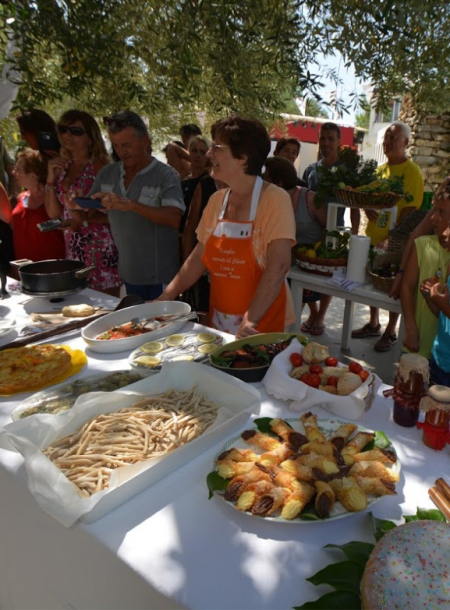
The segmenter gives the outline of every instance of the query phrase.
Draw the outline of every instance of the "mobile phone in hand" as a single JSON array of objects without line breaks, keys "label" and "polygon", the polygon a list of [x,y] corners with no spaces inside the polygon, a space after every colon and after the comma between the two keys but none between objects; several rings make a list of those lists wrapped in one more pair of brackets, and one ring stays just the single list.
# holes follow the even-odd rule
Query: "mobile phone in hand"
[{"label": "mobile phone in hand", "polygon": [[74,200],[79,206],[85,209],[104,209],[104,205],[103,207],[100,200],[99,200],[87,197],[75,197]]},{"label": "mobile phone in hand", "polygon": [[37,226],[41,232],[46,232],[58,229],[63,222],[61,219],[50,219],[50,220],[42,222],[37,224]]}]

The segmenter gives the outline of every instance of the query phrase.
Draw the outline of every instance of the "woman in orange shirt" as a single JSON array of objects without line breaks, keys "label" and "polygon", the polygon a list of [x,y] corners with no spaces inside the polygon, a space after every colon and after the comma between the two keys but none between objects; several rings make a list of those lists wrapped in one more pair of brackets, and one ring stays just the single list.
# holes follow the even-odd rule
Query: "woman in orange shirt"
[{"label": "woman in orange shirt", "polygon": [[199,242],[177,275],[165,289],[159,300],[172,300],[191,286],[208,269],[210,276],[210,318],[215,328],[243,337],[263,332],[282,331],[286,324],[287,290],[285,278],[290,266],[292,247],[295,243],[295,223],[290,198],[284,190],[263,181],[260,176],[263,165],[270,150],[270,139],[265,128],[258,120],[232,116],[215,122],[211,130],[213,142],[208,152],[212,168],[211,177],[230,185],[212,196],[205,210],[197,232]]}]

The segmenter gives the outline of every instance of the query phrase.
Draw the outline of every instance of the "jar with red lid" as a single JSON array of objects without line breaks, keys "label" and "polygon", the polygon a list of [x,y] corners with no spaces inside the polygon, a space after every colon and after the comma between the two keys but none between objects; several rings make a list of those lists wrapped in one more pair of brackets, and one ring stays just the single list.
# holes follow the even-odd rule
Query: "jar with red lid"
[{"label": "jar with red lid", "polygon": [[427,359],[417,354],[403,354],[398,364],[398,369],[395,377],[393,390],[391,394],[394,399],[393,420],[399,425],[406,427],[412,427],[416,425],[419,415],[419,407],[421,398],[426,394],[426,388],[429,382],[429,364]]},{"label": "jar with red lid", "polygon": [[419,428],[423,429],[423,441],[425,445],[436,450],[442,450],[450,440],[449,430],[450,414],[450,388],[440,385],[434,385],[429,388],[428,395],[423,398],[420,403],[420,409],[425,412],[425,422],[416,424]]}]

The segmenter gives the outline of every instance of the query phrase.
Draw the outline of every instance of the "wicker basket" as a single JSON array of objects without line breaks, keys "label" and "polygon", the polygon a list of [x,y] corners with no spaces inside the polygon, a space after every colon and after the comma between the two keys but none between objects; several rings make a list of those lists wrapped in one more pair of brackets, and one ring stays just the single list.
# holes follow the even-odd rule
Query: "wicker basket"
[{"label": "wicker basket", "polygon": [[398,201],[402,199],[402,196],[391,192],[383,193],[370,193],[334,187],[333,191],[340,203],[346,206],[351,207],[365,209],[387,209],[393,207]]},{"label": "wicker basket", "polygon": [[425,217],[428,214],[429,210],[415,210],[407,215],[394,229],[389,232],[388,245],[388,252],[394,252],[403,251],[408,241],[409,237],[412,232],[420,223]]},{"label": "wicker basket", "polygon": [[328,277],[331,277],[336,270],[347,266],[347,258],[335,259],[313,258],[300,254],[296,254],[296,264],[304,271]]},{"label": "wicker basket", "polygon": [[402,252],[388,252],[376,255],[372,264],[368,261],[366,269],[375,288],[381,291],[389,294],[392,288],[395,278],[386,278],[374,273],[373,270],[381,266],[386,263],[396,263],[400,264],[402,256]]}]

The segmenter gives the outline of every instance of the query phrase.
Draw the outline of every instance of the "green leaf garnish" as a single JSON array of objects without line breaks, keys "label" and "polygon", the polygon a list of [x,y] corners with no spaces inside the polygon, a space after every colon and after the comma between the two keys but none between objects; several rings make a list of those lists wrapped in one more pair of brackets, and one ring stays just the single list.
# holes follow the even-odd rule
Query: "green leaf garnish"
[{"label": "green leaf garnish", "polygon": [[380,449],[385,449],[389,448],[392,444],[390,440],[383,431],[375,431],[375,435],[373,440],[368,443],[362,450],[364,452],[372,449],[376,447]]},{"label": "green leaf garnish", "polygon": [[315,503],[312,501],[306,505],[304,509],[299,516],[300,520],[313,521],[323,521],[324,519],[323,518],[319,516],[315,507]]},{"label": "green leaf garnish", "polygon": [[360,587],[360,583],[364,569],[364,567],[352,561],[345,561],[332,564],[321,570],[306,580],[315,585],[327,584],[338,590],[349,591],[359,596]]},{"label": "green leaf garnish", "polygon": [[398,526],[392,521],[379,519],[373,516],[372,512],[369,512],[372,522],[372,526],[375,539],[378,541],[383,537],[383,535],[392,529]]},{"label": "green leaf garnish", "polygon": [[333,548],[338,549],[346,555],[347,559],[353,562],[360,564],[361,566],[365,566],[370,554],[374,548],[374,544],[356,541],[352,541],[342,545],[328,544],[323,548]]},{"label": "green leaf garnish", "polygon": [[222,491],[227,489],[229,481],[223,478],[215,471],[208,473],[206,480],[209,492],[208,499],[211,499],[216,491]]},{"label": "green leaf garnish", "polygon": [[437,509],[429,509],[417,508],[416,515],[404,516],[405,522],[408,523],[413,521],[424,520],[430,520],[437,521],[446,522],[446,519],[442,512]]},{"label": "green leaf garnish", "polygon": [[324,595],[315,601],[311,602],[307,602],[301,606],[292,608],[294,610],[360,610],[361,606],[361,601],[360,596],[352,592],[339,590]]},{"label": "green leaf garnish", "polygon": [[[275,436],[279,436],[274,433],[274,432],[270,426],[270,422],[276,418],[267,417],[263,417],[265,418],[258,418],[254,420],[254,423],[258,429],[259,432],[272,435]],[[292,427],[289,423],[284,420],[283,420],[291,429]]]}]

